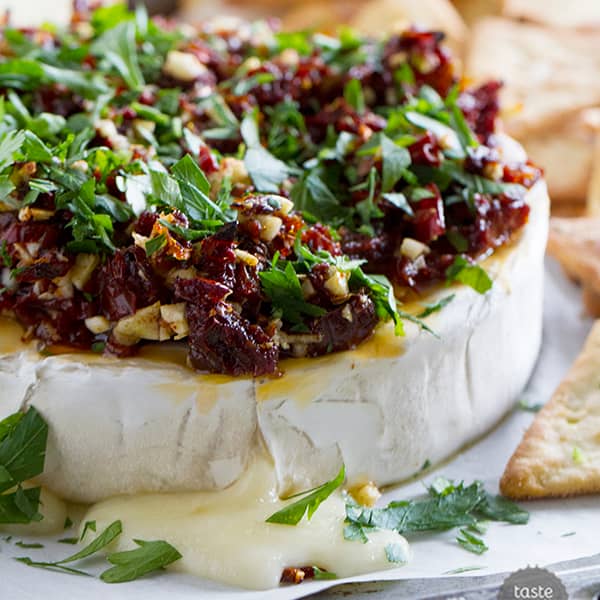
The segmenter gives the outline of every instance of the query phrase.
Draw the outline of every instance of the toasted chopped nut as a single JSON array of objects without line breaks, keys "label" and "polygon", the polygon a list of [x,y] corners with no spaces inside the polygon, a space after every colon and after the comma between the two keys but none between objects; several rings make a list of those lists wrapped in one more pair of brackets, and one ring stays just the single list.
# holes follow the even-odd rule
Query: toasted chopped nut
[{"label": "toasted chopped nut", "polygon": [[259,58],[255,56],[251,56],[245,60],[242,64],[242,68],[246,72],[248,72],[260,69],[262,64]]},{"label": "toasted chopped nut", "polygon": [[160,340],[160,301],[147,307],[140,309],[133,315],[120,319],[113,330],[113,334],[117,343],[128,346],[137,344],[141,339],[152,340]]},{"label": "toasted chopped nut", "polygon": [[293,202],[287,198],[283,197],[280,198],[281,203],[281,207],[278,212],[282,214],[284,216],[288,215],[292,210],[294,206]]},{"label": "toasted chopped nut", "polygon": [[189,333],[189,326],[185,314],[185,303],[175,303],[177,304],[163,305],[160,308],[160,314],[161,318],[169,327],[175,335],[175,339],[178,340],[186,337]]},{"label": "toasted chopped nut", "polygon": [[484,176],[495,181],[500,181],[503,177],[504,170],[502,164],[497,162],[494,162],[485,164],[483,168],[483,172]]},{"label": "toasted chopped nut", "polygon": [[27,221],[31,220],[36,221],[42,221],[49,220],[56,212],[52,210],[47,210],[25,206],[19,210],[18,217],[20,221]]},{"label": "toasted chopped nut", "polygon": [[373,482],[370,481],[363,485],[352,488],[350,491],[351,496],[361,505],[370,507],[374,506],[381,496],[382,494]]},{"label": "toasted chopped nut", "polygon": [[145,250],[146,244],[149,240],[150,238],[142,235],[134,231],[131,235],[134,241],[134,245],[139,247]]},{"label": "toasted chopped nut", "polygon": [[79,160],[72,163],[71,164],[71,168],[78,170],[82,172],[87,172],[89,168],[88,163],[84,160]]},{"label": "toasted chopped nut", "polygon": [[232,185],[249,185],[251,182],[248,172],[243,161],[232,157],[226,157],[221,160],[218,171],[209,175],[209,180],[211,184],[211,196],[215,197],[222,186],[224,180],[228,178]]},{"label": "toasted chopped nut", "polygon": [[111,324],[105,317],[101,315],[96,316],[85,319],[84,323],[89,331],[96,335],[110,330]]},{"label": "toasted chopped nut", "polygon": [[207,67],[194,55],[190,53],[172,50],[167,53],[165,62],[163,66],[163,72],[177,80],[185,82],[193,81],[197,79],[208,72]]},{"label": "toasted chopped nut", "polygon": [[194,266],[186,269],[174,269],[170,271],[167,275],[166,280],[167,285],[173,287],[174,283],[177,278],[186,279],[191,279],[195,278],[198,274]]},{"label": "toasted chopped nut", "polygon": [[270,215],[259,215],[255,218],[261,225],[262,228],[259,235],[260,239],[265,242],[271,242],[279,233],[283,222],[281,218]]},{"label": "toasted chopped nut", "polygon": [[257,257],[250,253],[243,250],[237,249],[233,249],[237,259],[241,262],[243,262],[253,267],[257,265],[259,261]]},{"label": "toasted chopped nut", "polygon": [[305,299],[307,299],[315,295],[316,291],[309,278],[305,277],[302,282],[301,286],[303,295]]},{"label": "toasted chopped nut", "polygon": [[114,122],[108,119],[101,119],[96,122],[95,126],[96,130],[100,136],[108,140],[113,148],[117,150],[121,150],[129,148],[130,144],[127,138],[119,133]]},{"label": "toasted chopped nut", "polygon": [[74,266],[70,269],[70,279],[76,289],[82,290],[89,280],[93,272],[98,265],[100,260],[98,256],[93,254],[82,254],[77,255]]},{"label": "toasted chopped nut", "polygon": [[342,317],[346,320],[350,322],[354,321],[353,320],[353,316],[352,311],[349,304],[347,304],[343,307],[342,312]]},{"label": "toasted chopped nut", "polygon": [[334,302],[340,302],[346,299],[349,295],[348,278],[348,274],[335,270],[333,274],[325,281],[324,286]]},{"label": "toasted chopped nut", "polygon": [[73,285],[69,273],[64,276],[55,278],[51,281],[56,285],[56,289],[53,295],[56,298],[72,298],[74,294]]},{"label": "toasted chopped nut", "polygon": [[299,64],[300,58],[298,51],[292,48],[285,48],[281,53],[279,58],[282,63],[286,66],[290,67],[294,67]]},{"label": "toasted chopped nut", "polygon": [[414,260],[420,256],[428,254],[430,252],[430,248],[427,245],[412,238],[404,238],[400,247],[400,254]]},{"label": "toasted chopped nut", "polygon": [[304,580],[306,575],[304,570],[300,568],[294,567],[288,567],[283,570],[281,578],[281,583],[287,583],[300,584]]},{"label": "toasted chopped nut", "polygon": [[156,123],[152,121],[148,120],[140,119],[134,119],[132,123],[133,128],[135,132],[143,137],[144,133],[148,133],[153,134],[156,128]]}]

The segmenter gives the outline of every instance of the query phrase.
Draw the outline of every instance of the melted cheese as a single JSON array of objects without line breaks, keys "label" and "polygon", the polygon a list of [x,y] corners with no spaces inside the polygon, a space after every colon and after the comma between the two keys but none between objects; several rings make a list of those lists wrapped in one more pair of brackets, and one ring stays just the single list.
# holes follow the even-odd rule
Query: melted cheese
[{"label": "melted cheese", "polygon": [[123,533],[115,549],[131,549],[133,539],[153,540],[164,539],[178,549],[184,558],[173,564],[173,569],[225,583],[252,589],[266,589],[278,586],[283,568],[315,565],[343,577],[396,567],[386,559],[385,546],[392,543],[400,544],[408,559],[408,545],[402,536],[389,530],[370,533],[368,544],[344,540],[343,535],[345,508],[341,492],[336,492],[318,508],[310,521],[304,519],[296,526],[268,524],[265,519],[292,501],[282,502],[276,494],[276,480],[272,464],[266,457],[259,457],[238,482],[227,489],[215,492],[168,494],[151,494],[109,499],[92,506],[83,521],[96,520],[99,531],[118,518],[123,522]]}]

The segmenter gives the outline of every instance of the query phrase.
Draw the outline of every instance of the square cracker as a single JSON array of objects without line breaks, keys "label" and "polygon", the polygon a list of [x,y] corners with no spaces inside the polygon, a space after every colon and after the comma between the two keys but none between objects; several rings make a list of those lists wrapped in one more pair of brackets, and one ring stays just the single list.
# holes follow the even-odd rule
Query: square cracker
[{"label": "square cracker", "polygon": [[491,78],[502,80],[505,84],[502,101],[505,111],[503,115],[508,132],[519,138],[532,131],[538,131],[563,120],[566,115],[577,113],[581,109],[600,105],[600,34],[592,31],[578,31],[537,26],[498,18],[487,18],[477,23],[473,28],[466,59],[466,74],[479,82]]},{"label": "square cracker", "polygon": [[515,499],[527,499],[557,497],[600,493],[600,321],[596,321],[583,350],[550,400],[537,415],[508,464],[500,483],[501,492],[507,497]]}]

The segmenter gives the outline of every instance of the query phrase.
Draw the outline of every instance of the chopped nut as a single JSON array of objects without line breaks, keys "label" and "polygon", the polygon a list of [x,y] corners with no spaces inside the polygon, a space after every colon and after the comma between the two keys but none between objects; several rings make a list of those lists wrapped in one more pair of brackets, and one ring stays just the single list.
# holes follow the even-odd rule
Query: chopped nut
[{"label": "chopped nut", "polygon": [[19,210],[18,217],[20,221],[27,221],[31,220],[36,221],[45,221],[50,219],[55,214],[55,210],[48,210],[36,208],[33,208],[29,206],[25,206]]},{"label": "chopped nut", "polygon": [[298,51],[292,48],[285,48],[281,53],[279,58],[283,65],[290,67],[294,67],[299,64],[300,58]]},{"label": "chopped nut", "polygon": [[130,145],[127,138],[119,133],[114,122],[109,119],[101,119],[96,122],[95,128],[99,135],[107,140],[115,150],[121,150],[128,149]]},{"label": "chopped nut", "polygon": [[173,287],[174,283],[177,278],[186,279],[192,279],[197,277],[198,273],[194,267],[183,269],[174,269],[170,271],[167,275],[166,280],[167,285]]},{"label": "chopped nut", "polygon": [[160,314],[161,318],[176,335],[174,339],[178,340],[186,337],[189,333],[189,326],[185,314],[185,302],[167,305],[162,305],[160,308]]},{"label": "chopped nut", "polygon": [[283,222],[281,218],[270,215],[259,215],[255,218],[261,225],[261,230],[259,236],[262,241],[267,242],[271,242],[279,233]]},{"label": "chopped nut", "polygon": [[430,248],[425,244],[419,241],[408,237],[403,239],[402,243],[399,250],[401,255],[405,256],[413,260],[417,259],[420,256],[428,254],[430,252]]},{"label": "chopped nut", "polygon": [[334,302],[340,302],[346,299],[349,295],[348,278],[348,274],[335,270],[333,274],[325,281],[324,286]]},{"label": "chopped nut", "polygon": [[305,277],[302,282],[301,286],[304,299],[307,299],[315,295],[316,291],[309,278]]},{"label": "chopped nut", "polygon": [[84,323],[89,331],[96,335],[105,332],[109,330],[111,326],[110,321],[100,314],[96,316],[85,319]]},{"label": "chopped nut", "polygon": [[281,578],[281,583],[285,583],[300,584],[304,580],[306,575],[304,570],[300,568],[294,567],[288,567],[283,570]]},{"label": "chopped nut", "polygon": [[194,55],[190,53],[172,50],[167,53],[165,62],[163,66],[163,72],[177,80],[185,82],[192,82],[208,72],[207,67]]},{"label": "chopped nut", "polygon": [[71,168],[78,170],[82,172],[87,172],[89,168],[88,163],[84,160],[78,160],[71,163]]},{"label": "chopped nut", "polygon": [[370,481],[363,485],[352,488],[350,491],[351,496],[361,505],[370,507],[374,506],[381,496],[382,494],[373,482]]},{"label": "chopped nut", "polygon": [[499,181],[502,179],[504,171],[501,163],[496,162],[492,162],[484,165],[483,169],[483,173],[485,177],[491,179],[495,181]]},{"label": "chopped nut", "polygon": [[75,288],[81,291],[88,282],[93,272],[98,265],[100,260],[98,256],[93,254],[86,254],[82,253],[77,255],[74,266],[70,269],[70,279]]},{"label": "chopped nut", "polygon": [[257,265],[259,261],[257,257],[250,253],[236,248],[234,251],[237,259],[241,262],[243,262],[253,267]]},{"label": "chopped nut", "polygon": [[160,301],[139,310],[133,315],[120,319],[113,330],[113,334],[117,343],[127,346],[135,345],[142,339],[159,341],[161,336],[160,327]]}]

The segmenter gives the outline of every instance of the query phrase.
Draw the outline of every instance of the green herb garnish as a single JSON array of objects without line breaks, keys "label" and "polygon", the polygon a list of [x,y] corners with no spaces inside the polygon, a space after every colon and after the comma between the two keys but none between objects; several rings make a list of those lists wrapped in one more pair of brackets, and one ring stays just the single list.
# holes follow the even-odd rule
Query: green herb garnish
[{"label": "green herb garnish", "polygon": [[337,489],[341,486],[345,478],[345,468],[342,466],[336,477],[320,486],[297,495],[303,495],[302,498],[275,513],[265,520],[266,522],[287,525],[297,525],[306,514],[309,521],[321,504]]}]

